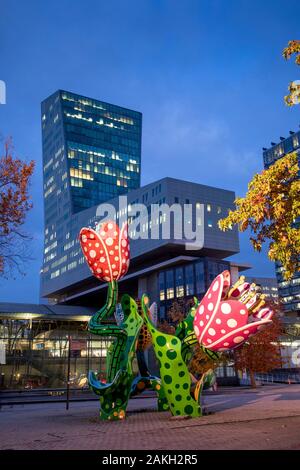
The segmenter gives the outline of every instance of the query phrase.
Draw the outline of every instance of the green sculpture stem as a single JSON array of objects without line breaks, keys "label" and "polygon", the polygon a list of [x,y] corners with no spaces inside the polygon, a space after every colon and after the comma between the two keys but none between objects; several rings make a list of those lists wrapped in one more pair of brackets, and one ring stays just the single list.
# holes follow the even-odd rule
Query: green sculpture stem
[{"label": "green sculpture stem", "polygon": [[106,303],[100,310],[95,313],[89,322],[88,329],[91,333],[101,336],[108,337],[114,337],[115,341],[107,351],[107,381],[109,382],[113,381],[119,369],[120,353],[124,348],[127,336],[125,331],[121,327],[114,324],[102,323],[106,320],[107,321],[113,314],[115,310],[118,296],[118,286],[117,281],[114,280],[108,283],[108,287]]},{"label": "green sculpture stem", "polygon": [[111,316],[114,312],[116,306],[118,294],[118,286],[117,281],[114,280],[110,282],[109,281],[108,286],[107,297],[105,305],[98,311],[96,312],[90,320],[88,325],[88,329],[91,333],[95,334],[99,334],[102,330],[103,326],[101,322]]},{"label": "green sculpture stem", "polygon": [[169,407],[173,415],[186,415],[196,417],[202,415],[201,406],[191,395],[191,378],[187,366],[184,361],[182,355],[182,344],[180,339],[172,335],[163,333],[156,329],[149,318],[148,314],[149,306],[149,300],[147,296],[143,294],[141,305],[144,316],[144,320],[147,325],[152,337],[155,354],[158,361],[161,377],[161,383],[163,387]]},{"label": "green sculpture stem", "polygon": [[105,305],[98,311],[94,315],[90,321],[88,327],[90,332],[99,336],[109,337],[113,337],[114,341],[107,351],[107,383],[98,381],[93,371],[89,373],[89,383],[94,392],[100,397],[101,410],[100,411],[100,418],[105,420],[118,419],[124,419],[128,400],[130,396],[133,379],[132,361],[134,356],[137,338],[143,321],[138,312],[137,304],[128,295],[124,295],[121,302],[124,315],[124,320],[120,326],[108,321],[115,311],[117,301],[118,291],[117,281],[113,281],[108,284],[108,291]]}]

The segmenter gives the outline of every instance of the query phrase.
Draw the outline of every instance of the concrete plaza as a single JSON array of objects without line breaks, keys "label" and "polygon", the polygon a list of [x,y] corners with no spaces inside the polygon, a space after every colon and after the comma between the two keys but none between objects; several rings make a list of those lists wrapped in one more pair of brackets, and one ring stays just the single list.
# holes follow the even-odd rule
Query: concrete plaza
[{"label": "concrete plaza", "polygon": [[246,449],[300,449],[300,385],[274,385],[261,387],[255,390],[238,388],[227,389],[214,393],[207,393],[204,397],[204,404],[207,411],[211,413],[201,418],[192,419],[174,418],[167,412],[155,412],[155,398],[142,398],[130,400],[128,418],[120,422],[101,422],[98,418],[98,401],[70,403],[70,409],[66,412],[64,403],[5,406],[0,409],[0,449],[56,449],[127,450],[144,449],[151,450]]}]

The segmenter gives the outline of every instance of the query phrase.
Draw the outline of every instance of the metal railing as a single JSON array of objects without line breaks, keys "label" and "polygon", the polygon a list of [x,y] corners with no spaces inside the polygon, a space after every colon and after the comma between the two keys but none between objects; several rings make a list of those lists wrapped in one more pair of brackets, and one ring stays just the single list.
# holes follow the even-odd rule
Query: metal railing
[{"label": "metal railing", "polygon": [[[300,383],[300,370],[299,373],[283,372],[277,373],[256,373],[255,376],[256,381],[261,383],[274,384],[278,383],[289,384],[296,384]],[[240,382],[244,385],[250,385],[251,381],[249,376],[243,378]]]}]

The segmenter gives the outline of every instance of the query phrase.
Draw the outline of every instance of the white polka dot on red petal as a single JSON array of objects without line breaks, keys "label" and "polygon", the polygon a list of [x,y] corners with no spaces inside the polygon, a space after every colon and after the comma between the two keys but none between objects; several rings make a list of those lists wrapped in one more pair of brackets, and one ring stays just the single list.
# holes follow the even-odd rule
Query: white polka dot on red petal
[{"label": "white polka dot on red petal", "polygon": [[230,304],[229,304],[225,302],[224,301],[221,305],[221,311],[223,314],[227,314],[231,313],[231,308]]},{"label": "white polka dot on red petal", "polygon": [[212,289],[214,293],[219,287],[219,283],[217,280],[214,284]]},{"label": "white polka dot on red petal", "polygon": [[229,319],[227,322],[228,327],[233,328],[235,328],[237,325],[237,321],[234,319]]},{"label": "white polka dot on red petal", "polygon": [[244,337],[240,336],[236,336],[233,340],[233,342],[237,344],[243,341],[244,339]]}]

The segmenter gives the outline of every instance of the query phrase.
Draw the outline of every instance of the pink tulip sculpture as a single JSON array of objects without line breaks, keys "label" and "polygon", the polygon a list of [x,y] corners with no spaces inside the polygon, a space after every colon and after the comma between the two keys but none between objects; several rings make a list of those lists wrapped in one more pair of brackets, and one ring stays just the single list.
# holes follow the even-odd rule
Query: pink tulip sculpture
[{"label": "pink tulip sculpture", "polygon": [[257,292],[255,284],[251,285],[245,281],[244,276],[241,276],[237,283],[231,287],[231,280],[229,271],[225,271],[216,277],[198,307],[194,319],[194,331],[200,345],[214,352],[221,352],[234,349],[239,347],[249,338],[254,335],[259,331],[272,323],[273,311],[266,307],[264,297]]}]

